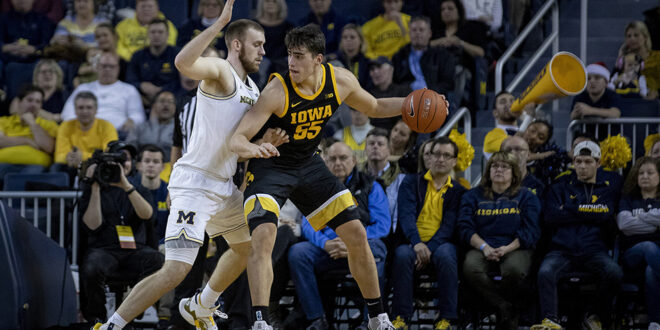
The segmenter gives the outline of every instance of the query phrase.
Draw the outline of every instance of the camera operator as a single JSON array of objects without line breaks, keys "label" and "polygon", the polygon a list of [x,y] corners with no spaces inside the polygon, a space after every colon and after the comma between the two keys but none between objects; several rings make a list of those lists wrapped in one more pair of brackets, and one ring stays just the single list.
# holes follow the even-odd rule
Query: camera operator
[{"label": "camera operator", "polygon": [[164,261],[163,255],[147,244],[148,231],[152,230],[154,210],[152,205],[150,192],[137,182],[134,186],[125,176],[132,171],[132,160],[136,154],[135,148],[129,144],[118,141],[109,142],[106,152],[102,154],[96,154],[91,158],[83,172],[85,176],[82,180],[83,195],[80,201],[80,210],[84,224],[88,230],[87,249],[81,265],[81,281],[86,293],[86,304],[82,305],[83,314],[88,321],[105,321],[106,315],[104,285],[106,278],[119,275],[123,278],[134,278],[136,282],[159,269]]}]

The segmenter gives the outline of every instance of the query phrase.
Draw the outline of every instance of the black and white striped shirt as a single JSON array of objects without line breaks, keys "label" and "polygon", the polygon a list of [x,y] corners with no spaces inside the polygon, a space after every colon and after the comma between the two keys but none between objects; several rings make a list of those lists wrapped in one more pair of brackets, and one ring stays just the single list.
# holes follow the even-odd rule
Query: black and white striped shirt
[{"label": "black and white striped shirt", "polygon": [[194,96],[178,110],[175,116],[175,125],[173,137],[173,146],[182,148],[182,154],[185,154],[187,150],[187,146],[192,132],[197,103],[197,97]]}]

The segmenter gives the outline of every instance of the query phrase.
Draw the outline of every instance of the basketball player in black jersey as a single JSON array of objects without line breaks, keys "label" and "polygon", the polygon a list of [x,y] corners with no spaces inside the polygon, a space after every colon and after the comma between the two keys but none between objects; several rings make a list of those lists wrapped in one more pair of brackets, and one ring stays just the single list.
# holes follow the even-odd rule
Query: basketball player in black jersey
[{"label": "basketball player in black jersey", "polygon": [[[369,310],[369,329],[393,329],[382,304],[374,259],[368,244],[364,227],[360,221],[351,193],[327,168],[316,151],[322,136],[321,131],[342,102],[370,117],[393,117],[400,114],[404,98],[385,98],[377,99],[363,89],[350,71],[323,63],[325,39],[322,33],[315,24],[293,29],[287,33],[285,40],[289,55],[288,60],[289,72],[282,74],[273,74],[254,107],[244,116],[230,142],[230,149],[243,158],[255,158],[249,161],[247,176],[248,185],[244,195],[245,214],[252,233],[252,251],[248,261],[248,275],[255,319],[254,329],[269,329],[266,318],[272,279],[271,251],[275,240],[279,210],[287,198],[291,199],[317,231],[327,225],[335,231],[347,247],[349,267],[360,288]],[[249,141],[269,127],[279,127],[285,130],[290,138],[288,143],[278,147],[279,156],[266,144],[256,145]]]}]

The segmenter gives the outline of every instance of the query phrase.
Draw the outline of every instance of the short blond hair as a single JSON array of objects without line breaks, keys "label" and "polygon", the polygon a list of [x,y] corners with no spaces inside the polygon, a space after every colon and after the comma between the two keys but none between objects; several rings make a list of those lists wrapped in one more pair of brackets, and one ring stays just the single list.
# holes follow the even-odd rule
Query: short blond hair
[{"label": "short blond hair", "polygon": [[52,59],[40,59],[37,63],[33,71],[33,84],[38,86],[37,81],[38,73],[43,66],[47,66],[54,70],[56,77],[56,90],[62,90],[63,86],[63,71],[56,61]]}]

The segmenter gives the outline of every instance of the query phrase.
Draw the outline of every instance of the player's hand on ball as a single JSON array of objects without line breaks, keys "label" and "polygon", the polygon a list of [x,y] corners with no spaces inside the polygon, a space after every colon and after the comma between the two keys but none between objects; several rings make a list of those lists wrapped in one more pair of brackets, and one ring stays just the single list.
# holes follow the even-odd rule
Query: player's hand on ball
[{"label": "player's hand on ball", "polygon": [[277,147],[285,143],[289,143],[289,137],[283,129],[279,128],[268,128],[263,137],[263,142],[272,144],[273,146]]}]

